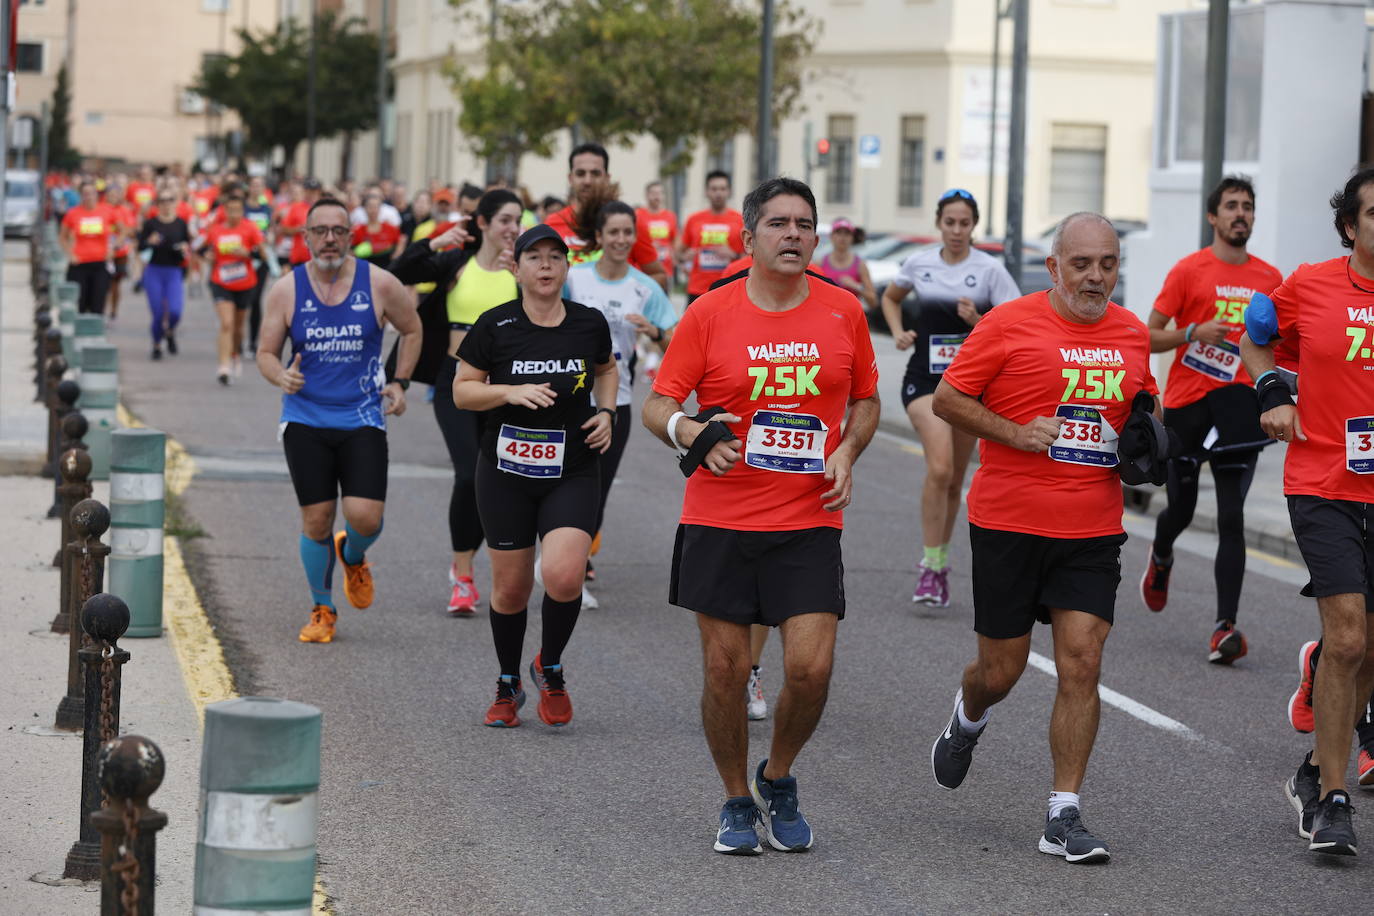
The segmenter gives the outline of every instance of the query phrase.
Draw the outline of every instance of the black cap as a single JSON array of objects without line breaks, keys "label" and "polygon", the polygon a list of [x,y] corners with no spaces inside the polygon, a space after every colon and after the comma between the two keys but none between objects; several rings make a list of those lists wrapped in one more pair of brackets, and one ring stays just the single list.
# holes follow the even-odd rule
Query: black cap
[{"label": "black cap", "polygon": [[514,257],[517,262],[523,252],[541,240],[552,240],[565,255],[569,253],[569,248],[557,231],[547,224],[539,224],[527,230],[518,237],[514,249]]}]

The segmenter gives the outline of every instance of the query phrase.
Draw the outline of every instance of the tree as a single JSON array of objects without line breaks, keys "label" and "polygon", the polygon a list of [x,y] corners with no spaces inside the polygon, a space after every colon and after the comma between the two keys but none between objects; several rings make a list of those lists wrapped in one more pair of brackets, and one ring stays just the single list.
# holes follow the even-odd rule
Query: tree
[{"label": "tree", "polygon": [[[237,31],[242,48],[236,56],[206,58],[193,88],[210,102],[235,111],[244,125],[247,151],[264,154],[281,145],[290,164],[300,143],[307,139],[307,99],[309,40],[309,27],[293,19],[284,23],[278,30],[254,36],[246,30]],[[375,127],[377,114],[375,61],[378,54],[378,37],[358,18],[341,19],[330,12],[317,17],[316,136],[321,138]]]},{"label": "tree", "polygon": [[54,170],[69,171],[80,167],[81,155],[70,145],[70,129],[71,97],[68,70],[64,62],[58,72],[52,98],[48,131],[48,147],[49,167]]},{"label": "tree", "polygon": [[[499,8],[497,40],[489,42],[485,66],[475,75],[451,66],[449,75],[463,107],[458,124],[478,156],[548,155],[555,132],[574,124],[605,143],[624,142],[646,133],[656,137],[663,151],[678,150],[664,160],[664,172],[677,172],[691,163],[692,140],[700,138],[713,145],[757,126],[756,93],[761,23],[756,4],[744,0],[551,0],[538,6],[508,4]],[[804,61],[814,45],[818,25],[786,0],[780,0],[775,13],[774,122],[789,115],[798,107]],[[457,6],[472,6],[465,0],[451,0]]]}]

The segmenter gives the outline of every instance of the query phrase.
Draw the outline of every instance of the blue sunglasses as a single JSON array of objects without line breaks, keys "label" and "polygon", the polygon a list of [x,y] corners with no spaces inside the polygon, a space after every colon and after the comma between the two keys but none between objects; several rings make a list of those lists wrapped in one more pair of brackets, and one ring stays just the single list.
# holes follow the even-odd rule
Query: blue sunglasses
[{"label": "blue sunglasses", "polygon": [[969,191],[958,188],[947,190],[939,199],[939,202],[944,202],[953,198],[960,198],[974,203],[975,198]]}]

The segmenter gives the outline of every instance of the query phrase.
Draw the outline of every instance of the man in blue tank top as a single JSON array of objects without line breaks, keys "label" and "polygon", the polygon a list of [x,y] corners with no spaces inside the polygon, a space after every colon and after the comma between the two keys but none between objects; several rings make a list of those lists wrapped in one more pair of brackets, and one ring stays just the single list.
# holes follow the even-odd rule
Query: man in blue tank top
[{"label": "man in blue tank top", "polygon": [[[333,198],[323,198],[309,207],[304,234],[312,257],[276,282],[268,293],[257,358],[261,375],[284,392],[280,419],[281,439],[302,514],[300,554],[313,600],[310,620],[298,634],[302,642],[331,642],[337,617],[332,597],[332,572],[336,556],[345,569],[345,593],[354,608],[367,608],[373,600],[373,582],[365,553],[382,531],[388,460],[385,417],[406,411],[405,391],[421,347],[421,326],[413,300],[394,276],[350,255],[350,225],[347,207]],[[401,334],[395,378],[386,381],[381,346],[387,321]],[[337,498],[342,495],[344,530],[333,532]],[[290,365],[281,362],[282,346],[291,341]]]}]

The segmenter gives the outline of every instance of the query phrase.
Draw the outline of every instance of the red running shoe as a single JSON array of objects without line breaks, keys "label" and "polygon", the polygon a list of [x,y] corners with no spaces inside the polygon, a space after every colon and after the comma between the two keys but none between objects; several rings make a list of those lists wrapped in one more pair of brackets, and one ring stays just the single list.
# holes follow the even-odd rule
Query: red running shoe
[{"label": "red running shoe", "polygon": [[1362,786],[1374,786],[1374,756],[1370,748],[1362,747],[1358,753],[1357,764],[1358,783]]},{"label": "red running shoe", "polygon": [[498,679],[496,699],[486,713],[484,724],[493,727],[518,727],[521,723],[517,713],[525,701],[525,695],[519,679],[503,677]]},{"label": "red running shoe", "polygon": [[1157,612],[1163,610],[1167,604],[1169,581],[1173,561],[1171,557],[1167,562],[1158,561],[1151,549],[1146,567],[1140,583],[1140,588],[1143,601],[1150,610]]},{"label": "red running shoe", "polygon": [[1248,645],[1242,633],[1228,621],[1224,623],[1215,630],[1211,637],[1208,661],[1215,664],[1230,664],[1248,653]]},{"label": "red running shoe", "polygon": [[449,577],[453,588],[447,607],[447,611],[450,615],[466,617],[474,615],[481,596],[471,576],[458,576],[450,569]]},{"label": "red running shoe", "polygon": [[1300,685],[1289,700],[1288,707],[1288,718],[1295,730],[1301,733],[1313,733],[1315,726],[1312,699],[1313,681],[1315,673],[1315,653],[1319,645],[1318,641],[1308,641],[1300,650],[1299,661]]},{"label": "red running shoe", "polygon": [[540,698],[537,708],[538,715],[542,721],[551,726],[560,727],[570,722],[573,714],[571,702],[565,687],[562,665],[542,666],[542,652],[537,655],[530,665],[530,674],[540,693]]}]

